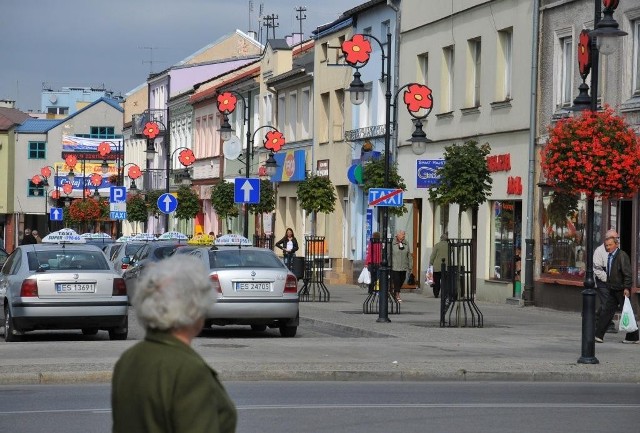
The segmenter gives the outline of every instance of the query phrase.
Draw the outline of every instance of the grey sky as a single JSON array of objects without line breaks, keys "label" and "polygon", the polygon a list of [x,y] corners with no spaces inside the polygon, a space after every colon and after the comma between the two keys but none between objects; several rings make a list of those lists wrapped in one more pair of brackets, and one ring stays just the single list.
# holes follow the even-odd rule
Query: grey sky
[{"label": "grey sky", "polygon": [[[252,20],[250,25],[249,0],[1,0],[0,27],[3,31],[0,46],[0,99],[16,100],[16,109],[39,111],[42,83],[46,82],[54,89],[71,86],[86,87],[104,87],[122,95],[145,81],[150,71],[150,61],[153,55],[153,72],[161,71],[236,29],[258,31],[258,11],[262,3],[264,15],[278,15],[277,37],[281,38],[299,30],[295,9],[301,6],[306,8],[303,30],[306,37],[318,26],[334,20],[343,12],[366,0],[253,0]],[[140,47],[154,47],[150,51]]]}]

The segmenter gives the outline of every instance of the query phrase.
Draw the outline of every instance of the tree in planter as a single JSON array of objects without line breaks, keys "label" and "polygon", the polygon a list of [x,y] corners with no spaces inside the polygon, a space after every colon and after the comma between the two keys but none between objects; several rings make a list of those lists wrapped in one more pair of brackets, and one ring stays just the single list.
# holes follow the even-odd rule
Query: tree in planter
[{"label": "tree in planter", "polygon": [[274,211],[276,206],[275,196],[275,192],[271,181],[264,179],[260,179],[260,200],[258,204],[253,204],[249,205],[249,212],[260,215],[260,222],[261,227],[264,227],[264,223],[263,216],[266,213],[270,213]]},{"label": "tree in planter", "polygon": [[228,228],[230,225],[230,218],[238,216],[239,212],[234,200],[234,184],[226,181],[221,181],[211,189],[211,197],[212,207],[220,219],[225,221]]},{"label": "tree in planter", "polygon": [[[144,196],[141,194],[129,194],[126,201],[127,205],[127,219],[129,222],[146,224],[149,215],[147,203]],[[146,231],[146,228],[142,231]]]},{"label": "tree in planter", "polygon": [[473,230],[472,237],[475,242],[477,219],[479,205],[486,201],[491,191],[492,181],[486,160],[491,150],[490,145],[486,143],[479,146],[477,141],[470,140],[461,145],[454,144],[445,148],[444,159],[444,165],[436,171],[441,180],[436,187],[429,190],[429,197],[431,201],[439,205],[459,204],[458,221],[458,236],[461,236],[461,223],[462,213],[470,209],[472,213],[472,224]]},{"label": "tree in planter", "polygon": [[159,214],[159,210],[157,205],[157,201],[160,196],[164,193],[164,191],[158,190],[151,190],[146,192],[145,197],[145,202],[146,200],[148,214],[153,217],[158,218]]},{"label": "tree in planter", "polygon": [[200,211],[200,204],[198,195],[188,186],[181,186],[177,192],[178,205],[176,211],[176,218],[180,220],[188,220],[194,218]]},{"label": "tree in planter", "polygon": [[[384,173],[385,169],[384,165],[384,156],[379,159],[368,162],[363,166],[363,184],[364,192],[368,195],[369,188],[380,188],[384,187]],[[391,188],[406,190],[406,185],[403,179],[399,174],[397,168],[397,164],[391,164],[389,167],[389,180],[388,187]],[[408,211],[404,205],[399,207],[387,207],[389,215],[400,216]]]},{"label": "tree in planter", "polygon": [[318,212],[325,213],[332,213],[335,209],[336,193],[333,185],[328,177],[324,177],[312,175],[298,184],[297,189],[298,200],[302,209],[311,214],[312,218],[312,235],[315,235],[317,219],[316,216]]}]

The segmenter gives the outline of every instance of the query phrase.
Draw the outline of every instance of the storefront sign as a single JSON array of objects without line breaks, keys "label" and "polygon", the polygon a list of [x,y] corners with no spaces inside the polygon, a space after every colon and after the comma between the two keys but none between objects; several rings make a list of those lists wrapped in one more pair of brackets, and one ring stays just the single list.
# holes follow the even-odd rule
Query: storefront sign
[{"label": "storefront sign", "polygon": [[329,177],[329,161],[328,159],[324,159],[322,160],[318,160],[317,162],[316,175],[322,177]]},{"label": "storefront sign", "polygon": [[306,170],[306,156],[304,150],[293,150],[295,151],[280,152],[276,153],[274,157],[278,165],[276,172],[272,177],[271,180],[275,182],[300,181],[305,180]]},{"label": "storefront sign", "polygon": [[516,195],[522,195],[523,188],[522,185],[521,177],[519,176],[513,177],[509,176],[508,179],[507,190],[507,194]]},{"label": "storefront sign", "polygon": [[510,159],[510,154],[505,154],[501,155],[491,155],[486,158],[487,162],[487,167],[490,172],[509,171],[511,170]]},{"label": "storefront sign", "polygon": [[416,160],[416,188],[431,188],[437,186],[439,183],[439,175],[437,174],[437,170],[444,165],[444,159],[439,159],[435,160]]}]

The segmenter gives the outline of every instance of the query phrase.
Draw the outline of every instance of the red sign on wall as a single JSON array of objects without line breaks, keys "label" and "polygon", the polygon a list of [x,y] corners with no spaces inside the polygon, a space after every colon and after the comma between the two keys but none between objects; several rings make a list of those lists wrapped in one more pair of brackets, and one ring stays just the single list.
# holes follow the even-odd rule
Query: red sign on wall
[{"label": "red sign on wall", "polygon": [[502,155],[494,155],[486,157],[488,170],[491,172],[508,171],[511,169],[510,160],[510,154],[504,154]]},{"label": "red sign on wall", "polygon": [[510,176],[509,178],[508,176],[507,194],[518,195],[522,195],[523,188],[522,185],[521,178],[520,176],[512,177]]}]

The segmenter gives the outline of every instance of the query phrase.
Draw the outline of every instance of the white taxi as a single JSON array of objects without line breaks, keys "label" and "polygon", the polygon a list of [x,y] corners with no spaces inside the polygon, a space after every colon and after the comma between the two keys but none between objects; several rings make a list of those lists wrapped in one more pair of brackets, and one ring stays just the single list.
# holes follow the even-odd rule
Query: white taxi
[{"label": "white taxi", "polygon": [[125,281],[114,270],[98,246],[87,244],[84,239],[73,230],[64,229],[45,236],[41,244],[19,246],[10,255],[0,271],[0,298],[3,302],[2,309],[5,341],[19,341],[28,331],[55,329],[80,329],[84,335],[94,335],[100,330],[107,330],[111,340],[125,340],[128,334],[128,299]]}]

